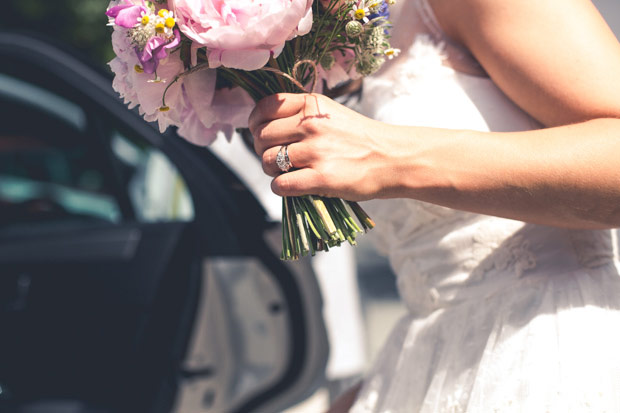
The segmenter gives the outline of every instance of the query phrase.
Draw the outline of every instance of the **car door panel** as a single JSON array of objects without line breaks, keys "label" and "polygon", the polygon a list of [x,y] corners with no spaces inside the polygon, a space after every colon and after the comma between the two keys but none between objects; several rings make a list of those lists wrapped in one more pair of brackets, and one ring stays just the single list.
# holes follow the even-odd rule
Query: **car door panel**
[{"label": "car door panel", "polygon": [[[34,259],[4,254],[7,245],[0,240],[2,297],[0,319],[3,338],[0,344],[0,383],[13,395],[13,400],[35,400],[47,397],[76,399],[98,405],[118,408],[120,404],[138,407],[137,399],[142,399],[156,383],[146,386],[150,377],[165,377],[162,373],[152,374],[171,356],[169,351],[178,334],[175,326],[181,319],[169,320],[178,316],[193,292],[186,287],[196,282],[197,266],[194,237],[185,224],[174,223],[80,230],[75,238],[70,232],[63,235],[56,248],[72,247],[81,239],[85,244],[76,250],[76,259],[71,259],[71,250],[65,250],[61,260],[45,251],[55,237],[49,235],[47,243],[34,243],[28,246]],[[114,253],[87,255],[83,253],[103,244]],[[29,242],[27,238],[8,246],[9,251]],[[178,309],[167,314],[162,311],[173,307]],[[135,390],[126,394],[128,388]]]}]

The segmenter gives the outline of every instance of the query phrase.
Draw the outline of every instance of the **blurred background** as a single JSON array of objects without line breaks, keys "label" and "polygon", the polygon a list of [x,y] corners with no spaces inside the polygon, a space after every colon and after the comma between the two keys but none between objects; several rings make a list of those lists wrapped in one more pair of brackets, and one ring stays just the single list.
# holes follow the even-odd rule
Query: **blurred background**
[{"label": "blurred background", "polygon": [[107,19],[103,13],[110,1],[104,0],[60,0],[56,1],[34,0],[4,0],[3,5],[4,11],[2,19],[2,27],[7,30],[11,30],[40,33],[52,39],[56,39],[74,47],[86,56],[95,64],[103,66],[114,57],[110,40],[110,29],[106,25]]},{"label": "blurred background", "polygon": [[[333,379],[328,378],[315,394],[299,406],[290,409],[290,412],[316,412],[324,408],[332,397],[343,389],[357,380],[376,354],[394,322],[403,314],[404,308],[399,301],[394,284],[394,278],[385,259],[378,255],[365,237],[361,237],[360,246],[354,249],[348,249],[342,254],[348,259],[354,258],[352,272],[359,295],[353,297],[359,307],[360,328],[353,332],[353,336],[361,337],[362,343],[350,343],[351,349],[355,349],[352,363],[345,363],[344,372],[335,371]],[[108,4],[108,0],[3,0],[0,20],[3,30],[32,33],[69,46],[73,48],[95,67],[104,72],[109,72],[107,64],[114,56],[111,48],[110,35],[103,12]],[[599,9],[616,34],[620,37],[620,0],[597,0],[593,2]],[[346,349],[346,343],[339,343],[340,348]],[[331,336],[332,341],[339,339]]]}]

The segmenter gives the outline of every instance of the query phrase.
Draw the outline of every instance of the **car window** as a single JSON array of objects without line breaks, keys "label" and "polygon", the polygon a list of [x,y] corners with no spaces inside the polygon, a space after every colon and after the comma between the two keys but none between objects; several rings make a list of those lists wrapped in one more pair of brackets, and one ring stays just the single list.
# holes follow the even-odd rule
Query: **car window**
[{"label": "car window", "polygon": [[113,154],[122,166],[125,189],[128,193],[138,221],[145,222],[178,221],[191,221],[194,217],[194,210],[191,196],[184,179],[178,170],[165,154],[138,137],[122,133],[114,128],[110,134],[109,143]]},{"label": "car window", "polygon": [[89,121],[99,116],[94,105],[81,105],[58,93],[22,79],[0,72],[0,113],[4,114],[0,126],[0,228],[37,224],[44,225],[73,222],[101,222],[116,223],[135,220],[142,222],[189,220],[193,219],[193,206],[185,182],[174,166],[163,153],[134,134],[120,132],[124,129],[131,130],[126,125],[107,123],[113,129],[101,130],[90,125]]},{"label": "car window", "polygon": [[97,221],[118,222],[121,217],[120,208],[113,194],[111,184],[99,166],[96,150],[85,141],[86,115],[80,107],[64,98],[21,80],[0,73],[0,110],[5,121],[0,122],[0,225],[7,226],[23,223],[73,221]]}]

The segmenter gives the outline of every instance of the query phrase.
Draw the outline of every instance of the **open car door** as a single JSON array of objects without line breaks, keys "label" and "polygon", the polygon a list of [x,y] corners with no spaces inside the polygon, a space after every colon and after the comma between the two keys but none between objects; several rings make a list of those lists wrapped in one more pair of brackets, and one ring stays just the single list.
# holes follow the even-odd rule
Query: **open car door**
[{"label": "open car door", "polygon": [[0,32],[0,56],[5,63],[0,68],[0,160],[0,412],[223,412],[280,411],[308,396],[321,382],[328,352],[318,285],[307,261],[293,264],[279,261],[279,224],[269,222],[263,209],[243,184],[208,149],[191,146],[169,131],[163,135],[126,108],[111,89],[111,81],[65,51],[32,37]]}]

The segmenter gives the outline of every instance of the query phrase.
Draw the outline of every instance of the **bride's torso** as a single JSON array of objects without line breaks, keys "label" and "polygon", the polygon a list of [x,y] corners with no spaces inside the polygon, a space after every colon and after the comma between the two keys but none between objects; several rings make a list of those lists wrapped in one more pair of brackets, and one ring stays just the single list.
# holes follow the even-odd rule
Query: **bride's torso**
[{"label": "bride's torso", "polygon": [[[610,231],[573,231],[528,224],[517,221],[459,211],[413,200],[394,199],[367,202],[365,207],[377,223],[374,236],[386,253],[397,276],[400,293],[411,311],[420,314],[427,314],[435,309],[467,301],[480,299],[512,288],[523,281],[532,282],[555,273],[564,273],[610,265],[615,261]],[[394,25],[392,45],[401,49],[401,55],[385,65],[381,72],[364,80],[363,96],[360,105],[362,113],[379,120],[395,124],[487,131],[515,131],[539,128],[539,124],[504,95],[469,53],[448,38],[440,28],[427,0],[401,0],[397,8],[392,9],[391,20]]]}]

